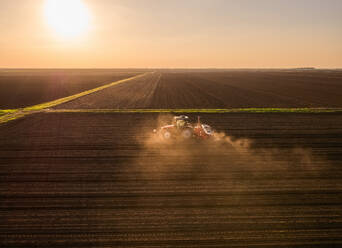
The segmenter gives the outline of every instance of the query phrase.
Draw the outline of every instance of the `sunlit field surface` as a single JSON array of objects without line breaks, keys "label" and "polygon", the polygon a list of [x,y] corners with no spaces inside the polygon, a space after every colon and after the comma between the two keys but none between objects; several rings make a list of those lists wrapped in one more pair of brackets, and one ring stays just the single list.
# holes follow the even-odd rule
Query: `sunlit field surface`
[{"label": "sunlit field surface", "polygon": [[174,109],[229,108],[326,108],[335,108],[342,107],[342,71],[333,70],[210,70],[159,70],[140,78],[111,88],[56,107],[60,109],[106,109],[127,108]]},{"label": "sunlit field surface", "polygon": [[4,0],[0,0],[0,248],[172,248],[222,247],[251,248],[342,248],[342,4],[342,0],[240,0]]},{"label": "sunlit field surface", "polygon": [[0,109],[9,109],[25,107],[53,100],[71,95],[116,81],[122,79],[134,76],[142,72],[138,70],[78,70],[74,69],[64,70],[55,69],[55,70],[42,69],[20,70],[16,69],[8,70],[2,69],[4,70],[0,70]]},{"label": "sunlit field surface", "polygon": [[51,113],[33,115],[0,125],[0,198],[0,243],[2,247],[206,247],[256,247],[317,247],[337,247],[342,244],[341,192],[342,188],[342,118],[339,114],[202,114],[202,120],[214,127],[219,134],[219,139],[214,142],[203,142],[166,144],[155,139],[152,132],[161,119],[167,121],[170,116],[155,114]]},{"label": "sunlit field surface", "polygon": [[[228,247],[274,247],[337,247],[342,244],[342,221],[340,212],[342,207],[342,157],[341,72],[336,70],[76,70],[22,71],[1,71],[2,88],[8,90],[1,100],[4,107],[26,106],[23,110],[0,110],[0,120],[5,120],[0,126],[0,247]],[[195,121],[200,114],[202,121],[216,129],[213,138],[206,141],[191,140],[166,142],[151,131],[170,122],[174,114],[187,114]],[[55,98],[76,93],[70,98]],[[11,78],[13,85],[6,83]],[[102,85],[98,90],[91,90]]]}]

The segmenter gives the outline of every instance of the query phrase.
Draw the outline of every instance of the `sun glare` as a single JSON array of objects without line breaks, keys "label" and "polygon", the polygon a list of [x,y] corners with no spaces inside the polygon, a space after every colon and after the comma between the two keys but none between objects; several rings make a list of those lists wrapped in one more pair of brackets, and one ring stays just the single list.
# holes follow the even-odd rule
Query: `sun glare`
[{"label": "sun glare", "polygon": [[47,22],[60,36],[68,38],[78,36],[85,33],[89,27],[89,23],[90,15],[88,10],[85,4],[80,0],[46,0],[45,5],[45,14]]}]

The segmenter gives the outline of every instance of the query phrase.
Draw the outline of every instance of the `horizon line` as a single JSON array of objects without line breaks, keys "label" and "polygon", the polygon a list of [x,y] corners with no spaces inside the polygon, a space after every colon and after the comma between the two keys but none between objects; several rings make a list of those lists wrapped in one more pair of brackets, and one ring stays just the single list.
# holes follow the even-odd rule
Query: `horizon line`
[{"label": "horizon line", "polygon": [[34,69],[42,69],[46,70],[53,69],[51,70],[58,69],[68,69],[73,70],[77,69],[81,70],[100,69],[106,70],[115,69],[137,69],[164,70],[200,70],[278,70],[285,70],[294,69],[301,70],[299,69],[310,70],[342,70],[342,67],[321,67],[303,66],[301,67],[0,67],[0,70],[4,70],[23,69],[27,70]]}]

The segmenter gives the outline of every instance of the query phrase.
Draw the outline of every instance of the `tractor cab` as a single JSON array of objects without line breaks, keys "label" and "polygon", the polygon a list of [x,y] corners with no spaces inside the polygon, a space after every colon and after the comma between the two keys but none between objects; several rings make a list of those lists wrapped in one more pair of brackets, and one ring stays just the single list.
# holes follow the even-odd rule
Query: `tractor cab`
[{"label": "tractor cab", "polygon": [[191,119],[187,116],[183,115],[179,116],[175,116],[173,119],[172,123],[176,128],[180,130],[188,127],[191,127],[190,120]]}]

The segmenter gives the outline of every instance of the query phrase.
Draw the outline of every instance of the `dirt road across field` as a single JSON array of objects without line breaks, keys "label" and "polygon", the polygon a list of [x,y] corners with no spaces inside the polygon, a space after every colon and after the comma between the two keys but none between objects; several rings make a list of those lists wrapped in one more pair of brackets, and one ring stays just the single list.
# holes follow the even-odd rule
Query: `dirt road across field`
[{"label": "dirt road across field", "polygon": [[160,120],[166,120],[171,117],[157,114],[63,113],[37,113],[0,126],[0,247],[232,247],[338,247],[342,245],[342,114],[202,114],[202,120],[216,128],[219,135],[217,140],[209,143],[178,143],[172,144],[158,143],[150,133]]}]

